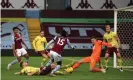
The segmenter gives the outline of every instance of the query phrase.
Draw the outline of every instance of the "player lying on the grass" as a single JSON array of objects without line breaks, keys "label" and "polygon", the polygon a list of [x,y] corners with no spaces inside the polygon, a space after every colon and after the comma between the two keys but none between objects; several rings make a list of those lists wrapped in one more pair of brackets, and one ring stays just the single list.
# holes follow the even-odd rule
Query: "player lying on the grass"
[{"label": "player lying on the grass", "polygon": [[[23,69],[19,72],[14,73],[17,74],[21,75],[24,74],[29,76],[36,75],[46,75],[50,74],[51,71],[56,68],[56,64],[52,64],[46,67],[42,66],[40,68],[29,66],[27,62],[21,62],[20,65],[22,68]],[[72,66],[74,62],[71,63],[67,65],[63,65],[65,66],[62,68],[66,68]],[[64,74],[64,72],[60,71],[58,71],[54,74]]]},{"label": "player lying on the grass", "polygon": [[28,62],[29,58],[29,56],[27,52],[22,46],[23,43],[28,50],[28,48],[26,44],[25,44],[23,40],[20,32],[18,27],[14,27],[13,29],[12,40],[12,44],[13,52],[14,56],[18,59],[13,60],[12,62],[8,64],[7,69],[9,70],[11,66],[19,62],[19,64],[22,60],[21,61],[21,56],[24,56],[26,58],[26,62]]},{"label": "player lying on the grass", "polygon": [[41,55],[42,55],[43,58],[41,64],[42,65],[45,63],[49,56],[49,53],[46,51],[45,50],[44,44],[46,47],[47,42],[46,38],[44,36],[44,31],[40,31],[40,35],[39,36],[35,36],[37,37],[33,40],[33,47],[35,51],[36,52]]},{"label": "player lying on the grass", "polygon": [[108,62],[108,59],[110,54],[114,52],[115,52],[117,56],[117,60],[118,64],[120,67],[120,71],[123,71],[122,65],[122,61],[119,48],[120,48],[120,40],[116,33],[110,30],[110,25],[106,25],[105,29],[106,27],[106,33],[104,35],[104,41],[105,41],[111,44],[117,46],[115,47],[107,47],[107,50],[105,56],[105,68],[108,69],[108,64],[107,66]]},{"label": "player lying on the grass", "polygon": [[102,46],[105,46],[112,47],[112,45],[108,43],[104,42],[100,40],[98,40],[94,37],[92,37],[91,40],[92,44],[94,45],[93,50],[91,56],[86,57],[80,60],[75,64],[71,67],[69,67],[66,69],[64,70],[69,73],[70,73],[75,69],[79,67],[81,63],[90,63],[90,69],[88,69],[92,72],[101,72],[105,73],[107,71],[105,69],[101,68],[97,68],[95,67],[97,62],[99,62],[101,67],[102,67],[100,60],[101,50],[102,50]]},{"label": "player lying on the grass", "polygon": [[59,70],[62,64],[62,58],[61,54],[63,51],[65,45],[68,44],[68,46],[69,46],[74,49],[72,45],[71,46],[69,39],[68,38],[68,34],[65,30],[61,31],[60,36],[57,36],[52,39],[45,48],[46,50],[47,48],[50,44],[54,43],[54,45],[52,49],[50,51],[50,61],[45,65],[48,66],[54,62],[56,62],[57,63],[56,68],[51,71],[50,75],[53,76],[57,76],[55,74],[57,70]]}]

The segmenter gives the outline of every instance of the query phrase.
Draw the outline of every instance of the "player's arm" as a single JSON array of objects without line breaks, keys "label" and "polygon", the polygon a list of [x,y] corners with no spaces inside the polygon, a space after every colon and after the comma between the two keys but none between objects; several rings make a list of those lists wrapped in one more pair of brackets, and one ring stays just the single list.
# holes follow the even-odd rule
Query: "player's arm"
[{"label": "player's arm", "polygon": [[14,36],[12,34],[12,43],[13,55],[16,56],[15,44],[14,40]]},{"label": "player's arm", "polygon": [[101,40],[102,46],[112,47],[113,45],[109,43],[102,41]]},{"label": "player's arm", "polygon": [[68,38],[67,41],[68,46],[72,48],[73,50],[74,48],[71,44]]},{"label": "player's arm", "polygon": [[27,50],[28,48],[23,39],[22,38],[22,43],[26,48]]},{"label": "player's arm", "polygon": [[15,75],[21,75],[23,73],[19,72],[15,72]]},{"label": "player's arm", "polygon": [[30,72],[26,74],[29,76],[31,76],[35,74],[37,72]]},{"label": "player's arm", "polygon": [[16,55],[15,44],[12,44],[13,54],[15,57]]},{"label": "player's arm", "polygon": [[[45,37],[44,42],[45,46],[48,44],[45,36],[44,39]],[[52,46],[49,46],[49,48],[52,48]]]},{"label": "player's arm", "polygon": [[103,37],[103,41],[106,42],[107,42],[107,39],[105,38],[105,34]]},{"label": "player's arm", "polygon": [[54,43],[57,37],[56,35],[52,40],[48,42],[48,43],[45,47],[46,50],[52,43]]},{"label": "player's arm", "polygon": [[38,41],[38,37],[35,37],[35,38],[32,43],[33,45],[34,50],[36,51],[36,42]]},{"label": "player's arm", "polygon": [[24,69],[23,69],[19,72],[14,73],[17,75],[20,75],[24,74],[25,70],[24,72]]}]

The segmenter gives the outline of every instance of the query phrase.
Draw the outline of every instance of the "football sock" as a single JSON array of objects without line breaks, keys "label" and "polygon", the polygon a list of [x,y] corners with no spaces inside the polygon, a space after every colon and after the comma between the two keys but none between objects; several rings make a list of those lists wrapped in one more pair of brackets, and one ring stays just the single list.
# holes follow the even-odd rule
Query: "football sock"
[{"label": "football sock", "polygon": [[59,70],[61,66],[59,65],[58,65],[54,68],[56,69],[53,69],[51,73],[55,73],[58,69]]},{"label": "football sock", "polygon": [[105,59],[105,67],[108,67],[108,59]]},{"label": "football sock", "polygon": [[118,60],[118,63],[121,68],[122,66],[122,62],[121,58],[116,59]]},{"label": "football sock", "polygon": [[80,62],[78,62],[72,66],[73,69],[78,68],[80,66]]},{"label": "football sock", "polygon": [[15,60],[14,60],[10,63],[9,64],[13,65],[19,62],[18,61],[16,58]]}]

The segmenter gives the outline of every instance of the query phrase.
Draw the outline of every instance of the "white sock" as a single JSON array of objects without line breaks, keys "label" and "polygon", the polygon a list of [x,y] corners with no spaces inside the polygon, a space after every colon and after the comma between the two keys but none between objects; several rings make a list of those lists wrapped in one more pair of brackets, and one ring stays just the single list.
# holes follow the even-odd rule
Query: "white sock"
[{"label": "white sock", "polygon": [[13,65],[19,62],[18,61],[18,60],[16,59],[14,60],[10,63],[8,64]]},{"label": "white sock", "polygon": [[58,65],[54,68],[56,69],[53,69],[51,73],[55,73],[58,69],[59,70],[61,66],[59,65]]}]

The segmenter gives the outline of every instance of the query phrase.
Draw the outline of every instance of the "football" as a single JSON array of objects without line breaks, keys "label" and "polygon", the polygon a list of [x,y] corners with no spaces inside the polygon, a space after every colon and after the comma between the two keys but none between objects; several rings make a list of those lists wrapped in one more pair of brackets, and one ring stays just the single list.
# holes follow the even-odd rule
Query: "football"
[{"label": "football", "polygon": [[64,70],[68,73],[72,73],[73,72],[73,68],[72,67],[68,67],[68,68]]}]

